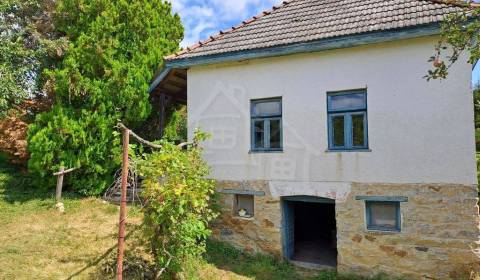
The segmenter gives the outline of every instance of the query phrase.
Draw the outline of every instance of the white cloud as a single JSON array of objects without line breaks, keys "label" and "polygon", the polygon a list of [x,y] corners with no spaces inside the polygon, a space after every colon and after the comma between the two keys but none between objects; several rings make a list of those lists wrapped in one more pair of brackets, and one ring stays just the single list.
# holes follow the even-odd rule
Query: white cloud
[{"label": "white cloud", "polygon": [[181,44],[183,48],[184,47],[192,45],[196,43],[200,40],[204,39],[205,38],[201,38],[201,34],[206,30],[214,28],[215,26],[213,23],[205,21],[202,20],[195,24],[195,26],[184,35],[186,35],[184,39]]},{"label": "white cloud", "polygon": [[276,2],[280,0],[171,0],[173,11],[179,13],[185,29],[185,37],[181,44],[182,47],[186,47],[206,38],[222,30],[237,24],[246,19],[262,11],[271,7]]},{"label": "white cloud", "polygon": [[255,14],[265,9],[265,6],[270,6],[272,1],[252,0],[212,0],[212,2],[215,6],[219,7],[219,9],[223,13],[219,15],[221,18],[228,19],[234,19],[240,17],[244,19],[254,15],[247,15],[251,7],[258,7],[257,11],[254,12]]}]

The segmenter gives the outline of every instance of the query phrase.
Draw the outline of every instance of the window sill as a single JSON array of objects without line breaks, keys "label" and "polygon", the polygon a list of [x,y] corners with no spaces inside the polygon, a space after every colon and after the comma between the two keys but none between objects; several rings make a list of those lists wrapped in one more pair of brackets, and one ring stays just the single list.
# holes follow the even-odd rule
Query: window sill
[{"label": "window sill", "polygon": [[401,230],[390,230],[372,229],[366,229],[367,232],[378,235],[386,235],[397,234],[401,233]]},{"label": "window sill", "polygon": [[242,217],[237,215],[233,215],[232,219],[233,217],[233,219],[244,220],[249,221],[253,221],[255,220],[254,216],[248,217]]},{"label": "window sill", "polygon": [[249,154],[266,153],[283,153],[283,149],[281,150],[249,150]]},{"label": "window sill", "polygon": [[330,153],[335,153],[352,152],[372,152],[372,150],[367,148],[365,149],[359,149],[345,150],[341,150],[329,149],[325,150],[325,152]]}]

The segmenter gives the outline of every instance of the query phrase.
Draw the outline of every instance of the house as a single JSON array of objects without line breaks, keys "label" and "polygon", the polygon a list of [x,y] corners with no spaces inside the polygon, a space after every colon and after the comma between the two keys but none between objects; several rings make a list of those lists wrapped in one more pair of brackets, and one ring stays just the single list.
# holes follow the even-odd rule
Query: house
[{"label": "house", "polygon": [[214,226],[214,237],[249,251],[271,254],[307,267],[335,267],[339,271],[371,275],[383,272],[415,279],[434,279],[455,278],[479,265],[479,227],[472,96],[470,87],[471,67],[464,56],[451,68],[449,79],[429,81],[423,78],[432,65],[427,61],[439,39],[439,25],[445,15],[459,11],[454,7],[428,0],[292,0],[275,7],[167,58],[151,87],[152,94],[187,99],[189,134],[197,127],[212,133],[213,138],[205,143],[205,158],[212,167],[212,178],[216,179],[222,198],[223,212]]}]

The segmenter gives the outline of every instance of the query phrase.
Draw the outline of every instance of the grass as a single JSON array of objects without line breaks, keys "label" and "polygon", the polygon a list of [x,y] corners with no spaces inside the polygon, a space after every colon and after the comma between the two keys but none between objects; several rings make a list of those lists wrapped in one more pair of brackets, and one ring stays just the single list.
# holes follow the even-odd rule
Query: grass
[{"label": "grass", "polygon": [[[61,214],[54,207],[54,185],[50,191],[43,191],[35,187],[32,179],[18,167],[6,164],[0,155],[0,246],[0,279],[113,279],[115,270],[116,243],[118,215],[118,207],[104,202],[96,198],[87,198],[68,192],[64,194],[65,213]],[[359,280],[364,278],[338,275],[333,271],[325,271],[314,275],[310,272],[299,270],[287,263],[268,256],[256,255],[249,255],[226,244],[209,240],[204,259],[185,264],[186,271],[178,278],[206,280],[241,280],[245,279],[270,280],[282,279],[301,280]],[[141,213],[135,207],[128,207],[127,234],[127,249],[125,259],[125,279],[151,279],[153,262],[145,252],[145,244],[138,229],[141,219]],[[385,279],[377,276],[376,280]]]},{"label": "grass", "polygon": [[[1,230],[0,239],[0,279],[67,279],[71,277],[75,279],[89,279],[91,271],[95,271],[95,266],[101,256],[116,244],[116,238],[118,211],[116,206],[106,204],[95,198],[82,198],[75,194],[65,193],[64,200],[66,214],[61,214],[54,207],[54,191],[41,191],[33,185],[33,180],[26,174],[19,171],[19,167],[6,165],[4,160],[0,159],[0,226]],[[139,215],[134,211],[130,211],[130,222],[127,226],[127,230],[131,230],[140,220]]]},{"label": "grass", "polygon": [[[391,279],[384,276],[377,276],[372,278],[368,278],[352,275],[339,275],[333,270],[329,270],[318,272],[299,269],[284,261],[278,260],[269,256],[248,254],[227,244],[210,240],[207,244],[207,250],[203,264],[203,268],[200,272],[200,279],[253,279],[260,280],[281,279],[304,280],[364,280],[368,279],[373,280],[382,280]],[[232,278],[227,278],[217,272],[221,270],[232,274],[227,274]]]}]

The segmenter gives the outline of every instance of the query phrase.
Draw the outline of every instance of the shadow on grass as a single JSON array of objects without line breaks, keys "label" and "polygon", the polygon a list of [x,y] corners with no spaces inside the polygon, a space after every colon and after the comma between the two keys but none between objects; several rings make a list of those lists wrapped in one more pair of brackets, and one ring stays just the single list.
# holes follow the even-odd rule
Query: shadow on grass
[{"label": "shadow on grass", "polygon": [[[123,278],[126,279],[132,280],[155,279],[155,265],[153,261],[145,250],[145,241],[142,237],[141,230],[141,225],[136,225],[126,234],[126,246],[123,265]],[[117,245],[115,245],[108,249],[104,254],[93,260],[87,265],[66,279],[74,279],[81,274],[90,268],[94,268],[88,275],[88,279],[98,280],[109,279],[114,279],[116,275]]]},{"label": "shadow on grass", "polygon": [[[100,271],[97,271],[97,278],[100,274],[103,277],[107,275],[114,276],[116,265],[115,260],[116,262],[116,256],[117,252],[118,244],[117,244],[107,249],[103,254],[96,258],[88,262],[86,266],[66,278],[66,280],[74,279],[81,274],[90,268],[97,266],[100,266]],[[140,226],[136,226],[125,235],[125,241],[129,240],[131,236],[136,234]],[[127,260],[132,257],[130,257],[127,255],[125,259]],[[112,263],[113,260],[113,265]]]},{"label": "shadow on grass", "polygon": [[287,262],[282,260],[278,260],[274,257],[262,255],[251,255],[235,248],[228,244],[221,242],[209,240],[207,244],[207,251],[205,254],[205,260],[218,268],[231,271],[237,274],[259,280],[281,280],[285,279],[300,280],[384,280],[393,279],[383,275],[367,278],[355,275],[348,275],[338,274],[334,269],[328,270],[316,271],[300,269],[296,268]]},{"label": "shadow on grass", "polygon": [[283,279],[311,279],[307,276],[304,276],[297,271],[292,265],[282,260],[279,260],[273,257],[259,254],[255,255],[249,254],[235,248],[228,244],[212,240],[208,240],[207,245],[207,250],[204,257],[207,262],[221,269],[230,271],[240,275],[260,280]]},{"label": "shadow on grass", "polygon": [[261,280],[274,279],[301,279],[295,270],[293,266],[285,262],[269,256],[259,255],[250,255],[227,244],[218,241],[208,240],[207,245],[207,251],[205,254],[205,260],[209,263],[221,269],[231,271],[237,274]]},{"label": "shadow on grass", "polygon": [[[35,177],[28,173],[25,166],[12,164],[8,162],[6,157],[0,154],[0,199],[12,204],[20,203],[24,203],[31,200],[53,200],[54,198],[55,184],[50,188],[45,188],[39,187],[36,183]],[[81,196],[75,193],[65,192],[62,196],[67,199],[71,199],[80,198]]]},{"label": "shadow on grass", "polygon": [[[333,270],[318,271],[300,270],[285,261],[278,260],[273,257],[262,255],[251,255],[235,248],[228,244],[216,241],[207,240],[207,250],[204,255],[202,260],[196,259],[184,265],[185,271],[179,274],[182,277],[176,277],[168,274],[162,275],[162,279],[199,279],[203,280],[216,279],[231,279],[225,274],[225,270],[237,275],[259,280],[385,280],[392,279],[385,276],[377,276],[372,278],[368,278],[352,275],[342,275]],[[154,279],[155,271],[155,265],[152,259],[147,257],[144,244],[139,235],[140,231],[137,231],[138,227],[128,233],[129,238],[128,247],[125,253],[124,264],[124,278],[133,280],[136,279]],[[73,279],[81,274],[91,267],[95,267],[94,271],[89,274],[89,279],[112,279],[115,277],[116,261],[116,250],[117,246],[113,246],[100,256],[92,261],[86,266],[66,279]],[[206,270],[210,274],[204,274]]]}]

